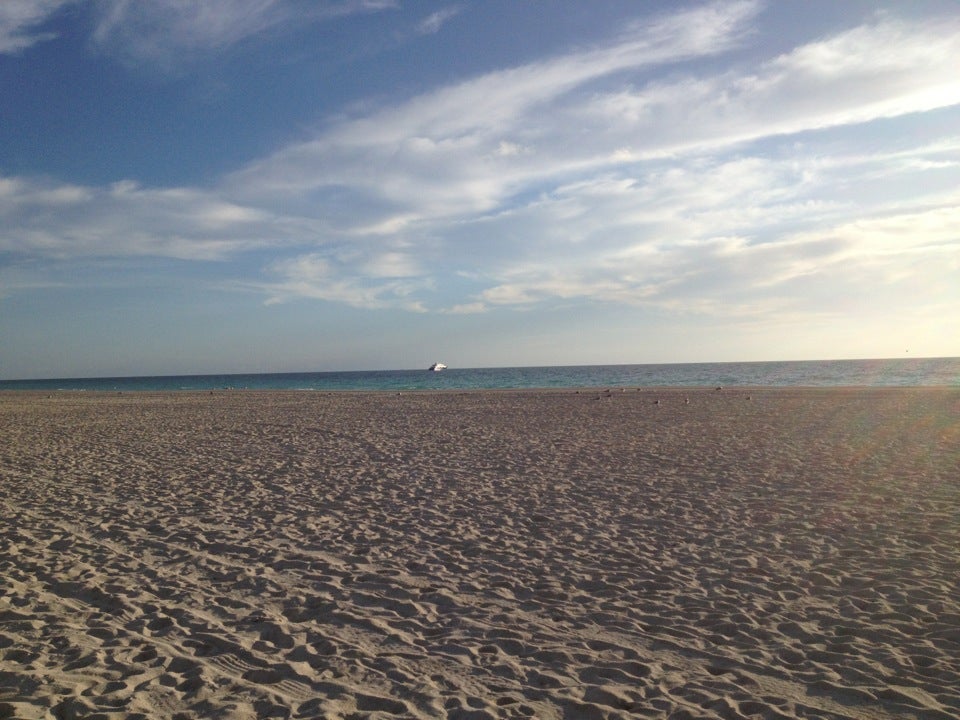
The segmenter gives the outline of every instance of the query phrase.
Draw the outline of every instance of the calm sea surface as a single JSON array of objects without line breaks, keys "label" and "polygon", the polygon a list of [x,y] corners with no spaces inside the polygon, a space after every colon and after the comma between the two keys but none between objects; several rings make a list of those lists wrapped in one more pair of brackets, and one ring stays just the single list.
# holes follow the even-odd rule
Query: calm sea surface
[{"label": "calm sea surface", "polygon": [[0,390],[156,391],[235,389],[278,390],[373,390],[388,391],[411,390],[676,386],[960,386],[960,358],[901,359],[675,364],[614,365],[462,369],[450,368],[440,372],[413,370],[264,374],[242,374],[0,381]]}]

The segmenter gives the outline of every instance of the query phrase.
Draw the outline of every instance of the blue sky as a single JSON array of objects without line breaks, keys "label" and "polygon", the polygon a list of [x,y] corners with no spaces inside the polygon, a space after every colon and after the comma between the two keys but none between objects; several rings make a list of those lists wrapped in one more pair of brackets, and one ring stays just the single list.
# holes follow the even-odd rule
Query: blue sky
[{"label": "blue sky", "polygon": [[0,378],[413,368],[439,360],[460,367],[960,355],[960,7],[955,3],[797,0],[669,3],[644,2],[321,0],[4,0],[0,5]]}]

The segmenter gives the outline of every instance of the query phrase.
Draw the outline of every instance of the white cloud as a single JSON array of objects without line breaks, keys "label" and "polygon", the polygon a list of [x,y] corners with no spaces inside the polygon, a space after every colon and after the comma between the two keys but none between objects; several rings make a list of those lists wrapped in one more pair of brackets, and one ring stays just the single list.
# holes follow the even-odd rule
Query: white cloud
[{"label": "white cloud", "polygon": [[[312,253],[278,261],[272,264],[269,269],[272,274],[280,278],[275,282],[250,285],[254,289],[268,293],[267,304],[278,304],[297,297],[303,297],[340,303],[354,307],[370,309],[397,307],[414,312],[425,312],[422,302],[412,296],[424,286],[422,281],[408,280],[387,276],[373,276],[361,272],[349,262],[338,261],[333,257],[319,253]],[[378,264],[379,259],[368,259],[365,264]],[[395,259],[385,258],[384,263],[389,266]]]},{"label": "white cloud", "polygon": [[0,5],[0,54],[16,54],[37,43],[53,39],[56,34],[36,30],[64,8],[79,1],[77,0],[4,0]]},{"label": "white cloud", "polygon": [[362,266],[363,274],[373,278],[406,277],[414,277],[422,274],[422,270],[416,260],[408,254],[395,251],[388,251],[373,256],[365,260]]},{"label": "white cloud", "polygon": [[495,155],[503,157],[519,155],[525,152],[529,152],[529,149],[518,144],[502,140],[501,140],[495,151]]},{"label": "white cloud", "polygon": [[292,217],[279,217],[262,209],[243,206],[208,191],[186,188],[148,189],[128,181],[102,188],[62,185],[18,178],[0,178],[0,251],[21,255],[58,258],[146,256],[201,260],[222,259],[238,251],[267,246],[277,247],[290,242],[300,242],[320,230],[318,222]]},{"label": "white cloud", "polygon": [[270,29],[286,19],[284,5],[276,0],[207,0],[201,3],[185,2],[181,0],[103,0],[99,3],[100,15],[93,37],[99,45],[110,47],[129,59],[140,61],[163,62],[171,61],[184,52],[222,48],[251,35]]},{"label": "white cloud", "polygon": [[458,15],[461,11],[460,6],[451,6],[432,13],[422,20],[417,27],[417,31],[421,34],[433,34],[439,31],[444,24]]},{"label": "white cloud", "polygon": [[461,315],[478,314],[486,312],[488,309],[487,305],[481,302],[474,302],[470,303],[458,304],[446,310],[441,309],[441,311],[450,314]]},{"label": "white cloud", "polygon": [[[568,133],[563,128],[590,126],[599,130],[584,138],[583,149],[600,157],[615,149],[617,161],[635,161],[671,153],[717,149],[761,138],[860,123],[960,104],[960,76],[954,71],[960,61],[960,21],[914,25],[887,19],[872,25],[863,26],[829,39],[803,46],[747,72],[737,69],[717,74],[647,84],[640,89],[626,88],[614,92],[597,94],[590,101],[570,106],[556,124],[559,139]],[[844,59],[831,66],[827,60],[839,57]]]},{"label": "white cloud", "polygon": [[[927,194],[869,205],[853,202],[843,188],[876,170],[861,157],[831,157],[829,161],[788,157],[782,159],[740,158],[718,163],[695,158],[634,179],[605,179],[568,185],[528,206],[476,222],[467,240],[479,244],[478,237],[522,236],[526,243],[503,261],[498,247],[493,258],[476,261],[488,270],[488,286],[476,299],[489,305],[525,307],[574,299],[675,310],[681,307],[723,316],[750,315],[776,307],[778,312],[829,310],[836,299],[817,301],[822,292],[811,292],[807,284],[822,283],[862,295],[905,286],[905,276],[911,277],[911,297],[899,296],[904,302],[925,296],[960,294],[957,272],[960,255],[960,238],[956,231],[960,198],[954,193]],[[900,165],[902,173],[911,174],[909,163]],[[933,151],[922,147],[916,151],[924,156]]]},{"label": "white cloud", "polygon": [[[344,217],[342,226],[397,228],[398,233],[418,222],[439,222],[502,210],[532,189],[608,172],[632,163],[684,154],[721,152],[760,139],[858,123],[960,103],[960,24],[909,24],[889,18],[795,50],[746,71],[739,68],[651,83],[637,89],[620,79],[624,72],[727,51],[745,32],[755,7],[739,4],[691,11],[634,31],[616,44],[482,76],[331,127],[309,142],[293,145],[230,177],[231,190],[251,199],[280,197]],[[826,71],[824,58],[844,56],[843,71]],[[326,192],[336,189],[337,209],[323,205]],[[342,214],[344,196],[357,206]]]},{"label": "white cloud", "polygon": [[196,54],[223,49],[256,35],[357,13],[374,12],[397,6],[393,0],[345,0],[341,2],[286,0],[205,0],[198,2],[179,0],[98,0],[99,15],[93,38],[95,42],[133,63],[147,63],[164,67],[177,65]]},{"label": "white cloud", "polygon": [[[613,46],[576,53],[475,78],[341,124],[305,143],[291,146],[233,176],[238,189],[255,194],[306,194],[326,187],[347,185],[380,195],[389,203],[417,203],[425,214],[454,214],[492,208],[511,184],[563,170],[566,161],[551,158],[546,169],[536,157],[536,134],[557,132],[554,123],[547,120],[554,106],[577,88],[601,80],[617,72],[716,54],[731,47],[756,9],[754,3],[735,3],[682,13],[656,22]],[[533,153],[502,153],[502,148],[533,146]],[[497,158],[514,158],[513,162],[495,162]],[[580,97],[569,100],[573,105],[583,101]]]}]

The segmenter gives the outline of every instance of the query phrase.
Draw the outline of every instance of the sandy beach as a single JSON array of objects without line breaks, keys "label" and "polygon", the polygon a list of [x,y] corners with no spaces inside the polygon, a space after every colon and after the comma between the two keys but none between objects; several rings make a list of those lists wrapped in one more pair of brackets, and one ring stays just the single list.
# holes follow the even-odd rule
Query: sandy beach
[{"label": "sandy beach", "polygon": [[419,393],[0,393],[0,718],[724,718],[827,718],[949,720],[960,717],[960,389],[633,389],[609,392],[592,390]]}]

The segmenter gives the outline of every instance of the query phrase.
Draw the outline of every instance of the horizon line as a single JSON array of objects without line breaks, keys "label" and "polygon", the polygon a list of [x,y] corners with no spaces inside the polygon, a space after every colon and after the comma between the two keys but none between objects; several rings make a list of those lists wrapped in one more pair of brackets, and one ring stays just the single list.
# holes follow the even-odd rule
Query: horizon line
[{"label": "horizon line", "polygon": [[[960,360],[960,355],[947,356],[861,357],[850,357],[803,359],[755,360],[689,361],[657,362],[568,364],[548,365],[535,364],[531,365],[497,365],[466,367],[448,366],[444,372],[451,370],[457,371],[556,368],[658,366],[795,363],[840,362],[878,362],[912,360]],[[429,367],[413,367],[411,368],[387,368],[356,370],[238,371],[179,373],[140,375],[73,375],[54,377],[34,377],[0,378],[0,383],[99,380],[122,380],[164,378],[227,377],[281,375],[307,375],[392,372],[416,372],[427,371]]]}]

